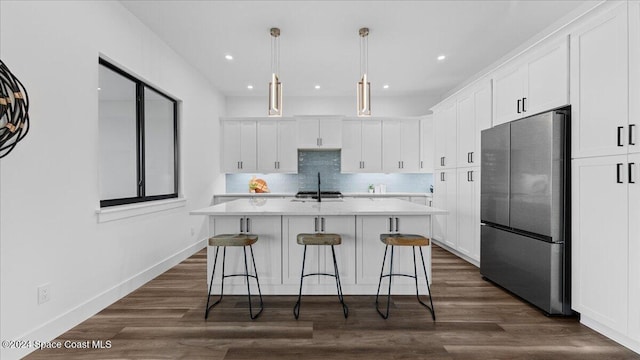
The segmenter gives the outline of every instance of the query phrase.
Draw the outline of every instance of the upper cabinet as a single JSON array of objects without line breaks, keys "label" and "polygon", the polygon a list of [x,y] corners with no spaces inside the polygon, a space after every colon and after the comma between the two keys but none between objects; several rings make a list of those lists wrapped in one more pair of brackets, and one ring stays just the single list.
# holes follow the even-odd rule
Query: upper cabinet
[{"label": "upper cabinet", "polygon": [[256,120],[229,120],[221,120],[222,134],[222,157],[223,171],[227,173],[250,172],[255,172],[257,168],[256,154],[257,130]]},{"label": "upper cabinet", "polygon": [[435,169],[456,168],[457,138],[457,102],[454,100],[445,103],[434,110],[435,158],[434,157]]},{"label": "upper cabinet", "polygon": [[360,118],[354,119],[345,119],[342,123],[342,140],[341,163],[341,172],[346,173],[372,172],[377,173],[382,172],[382,148],[381,144],[382,140],[382,129],[381,120],[377,119],[369,118],[364,119]]},{"label": "upper cabinet", "polygon": [[457,166],[480,166],[480,131],[491,127],[492,106],[491,93],[491,81],[484,81],[460,94],[457,99]]},{"label": "upper cabinet", "polygon": [[341,148],[341,142],[342,138],[341,131],[341,123],[342,119],[339,117],[301,117],[296,119],[297,123],[297,130],[298,148],[305,149],[337,149]]},{"label": "upper cabinet", "polygon": [[[572,157],[577,158],[607,155],[619,155],[638,151],[637,119],[639,114],[638,107],[638,68],[636,64],[640,61],[637,25],[631,25],[636,28],[629,39],[629,29],[627,21],[627,3],[621,3],[610,11],[585,23],[571,34],[571,96],[573,123],[572,130]],[[629,66],[629,55],[634,56],[634,66]],[[635,101],[629,102],[629,95],[636,96]],[[637,24],[638,20],[631,17],[631,24]],[[637,3],[630,3],[633,9],[637,9]],[[635,115],[630,121],[630,111]]]},{"label": "upper cabinet", "polygon": [[493,118],[493,126],[569,104],[569,69],[568,40],[566,36],[532,50],[521,60],[495,72],[493,79],[493,107],[494,111]]},{"label": "upper cabinet", "polygon": [[276,119],[270,118],[257,121],[257,171],[267,173],[297,173],[297,159],[296,122],[292,119]]},{"label": "upper cabinet", "polygon": [[382,122],[382,164],[383,172],[387,173],[398,172],[415,173],[419,172],[420,166],[420,119],[384,119]]},{"label": "upper cabinet", "polygon": [[434,173],[434,153],[435,149],[434,138],[434,133],[433,116],[429,115],[423,118],[420,122],[420,172],[427,173]]}]

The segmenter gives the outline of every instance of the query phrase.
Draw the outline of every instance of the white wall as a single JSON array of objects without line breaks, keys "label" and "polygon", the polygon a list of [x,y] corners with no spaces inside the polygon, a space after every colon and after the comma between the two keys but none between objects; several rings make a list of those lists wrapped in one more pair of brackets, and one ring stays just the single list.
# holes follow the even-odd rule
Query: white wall
[{"label": "white wall", "polygon": [[[356,100],[354,91],[354,97],[330,97],[324,96],[310,97],[283,96],[283,108],[284,116],[305,115],[337,115],[356,116]],[[419,116],[431,113],[430,108],[439,102],[440,98],[436,96],[422,95],[412,95],[399,97],[372,97],[372,116]],[[244,117],[267,116],[268,101],[266,97],[250,97],[227,97],[226,108],[228,117]]]},{"label": "white wall", "polygon": [[[188,215],[189,210],[209,205],[213,192],[224,192],[224,177],[219,174],[218,117],[225,113],[225,99],[200,75],[116,1],[2,1],[0,5],[0,57],[23,83],[29,92],[31,131],[10,155],[0,161],[0,314],[2,339],[49,340],[75,325],[202,247],[206,232],[205,219]],[[103,54],[111,60],[182,101],[180,108],[180,120],[182,192],[187,199],[186,206],[110,222],[98,223],[96,211],[99,207],[98,156],[98,54]],[[37,286],[50,283],[51,301],[37,305]],[[22,356],[29,350],[18,351],[2,348],[0,359],[10,359]]]}]

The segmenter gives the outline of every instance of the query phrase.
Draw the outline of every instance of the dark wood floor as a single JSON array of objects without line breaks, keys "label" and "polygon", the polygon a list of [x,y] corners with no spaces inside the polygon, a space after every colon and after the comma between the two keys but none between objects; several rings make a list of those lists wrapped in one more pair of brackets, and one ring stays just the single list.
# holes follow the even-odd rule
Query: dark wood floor
[{"label": "dark wood floor", "polygon": [[203,318],[206,288],[206,254],[203,250],[61,336],[57,340],[111,340],[111,349],[47,350],[31,354],[27,359],[275,359],[279,360],[294,359],[528,359],[640,359],[639,355],[579,324],[577,318],[550,318],[502,290],[482,280],[477,268],[434,246],[433,255],[433,290],[437,317],[435,324],[422,306],[412,296],[397,296],[393,298],[390,318],[385,321],[375,312],[373,296],[345,296],[351,315],[345,321],[335,296],[307,296],[303,300],[300,320],[296,321],[291,314],[295,296],[269,296],[265,298],[266,309],[257,321],[248,320],[246,297],[229,296],[214,310],[207,322]]}]

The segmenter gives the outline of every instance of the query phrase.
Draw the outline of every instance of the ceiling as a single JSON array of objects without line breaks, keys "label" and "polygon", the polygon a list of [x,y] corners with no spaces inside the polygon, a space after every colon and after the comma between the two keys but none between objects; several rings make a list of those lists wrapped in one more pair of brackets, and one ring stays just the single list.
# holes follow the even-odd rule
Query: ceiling
[{"label": "ceiling", "polygon": [[[121,0],[125,7],[156,33],[191,64],[198,69],[226,96],[267,96],[267,88],[270,77],[271,27],[280,27],[280,76],[285,96],[354,96],[359,75],[359,27],[369,27],[369,74],[373,96],[419,94],[441,96],[505,55],[533,36],[581,6],[585,2],[576,0],[418,1],[223,1]],[[446,55],[445,61],[437,60],[438,55]],[[234,56],[232,61],[224,59],[227,54]],[[253,90],[246,89],[251,83]]]}]

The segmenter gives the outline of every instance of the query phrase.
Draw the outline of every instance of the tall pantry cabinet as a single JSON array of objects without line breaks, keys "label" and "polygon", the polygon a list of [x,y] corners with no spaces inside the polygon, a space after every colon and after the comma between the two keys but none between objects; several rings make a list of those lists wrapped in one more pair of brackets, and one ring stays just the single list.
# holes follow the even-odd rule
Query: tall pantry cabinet
[{"label": "tall pantry cabinet", "polygon": [[571,33],[572,170],[572,308],[580,313],[582,322],[631,347],[640,348],[640,224],[640,149],[638,131],[640,124],[640,14],[640,3],[635,1],[617,3],[583,23]]},{"label": "tall pantry cabinet", "polygon": [[492,115],[492,89],[490,80],[483,80],[465,89],[442,105],[434,109],[434,123],[436,138],[435,162],[436,170],[435,176],[434,207],[447,209],[450,213],[446,216],[435,216],[434,221],[434,238],[474,263],[479,263],[480,235],[480,131],[491,127]]}]

